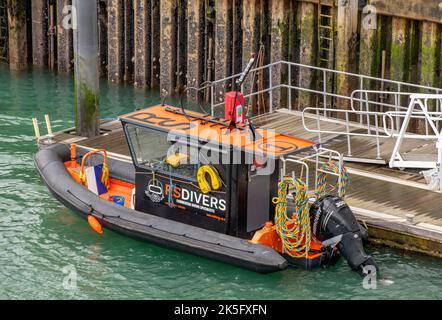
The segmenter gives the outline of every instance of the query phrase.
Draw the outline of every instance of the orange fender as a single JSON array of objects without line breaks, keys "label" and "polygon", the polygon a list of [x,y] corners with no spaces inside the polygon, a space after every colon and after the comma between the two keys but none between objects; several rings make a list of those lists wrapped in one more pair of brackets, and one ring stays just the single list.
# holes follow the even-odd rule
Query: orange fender
[{"label": "orange fender", "polygon": [[89,215],[88,218],[88,222],[91,228],[96,232],[100,234],[104,233],[103,232],[103,230],[102,226],[98,220],[98,219],[91,215]]}]

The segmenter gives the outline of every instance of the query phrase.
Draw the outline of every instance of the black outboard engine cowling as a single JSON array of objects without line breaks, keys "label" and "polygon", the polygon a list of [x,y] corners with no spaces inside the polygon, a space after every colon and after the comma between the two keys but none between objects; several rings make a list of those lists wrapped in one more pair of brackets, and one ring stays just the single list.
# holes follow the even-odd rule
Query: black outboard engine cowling
[{"label": "black outboard engine cowling", "polygon": [[340,197],[328,195],[316,201],[310,208],[310,215],[312,232],[317,239],[323,242],[329,241],[337,243],[337,247],[342,256],[344,256],[352,269],[363,275],[369,274],[369,268],[364,268],[367,266],[372,266],[379,270],[372,257],[366,254],[363,245],[362,241],[366,236],[366,231],[357,221],[353,213],[346,203]]}]

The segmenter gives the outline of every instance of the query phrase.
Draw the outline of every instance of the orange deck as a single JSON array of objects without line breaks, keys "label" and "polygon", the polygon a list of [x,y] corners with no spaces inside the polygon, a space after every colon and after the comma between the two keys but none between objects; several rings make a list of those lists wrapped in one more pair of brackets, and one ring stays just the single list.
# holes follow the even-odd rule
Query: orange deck
[{"label": "orange deck", "polygon": [[[125,202],[124,206],[131,209],[132,199],[132,191],[135,187],[135,185],[110,177],[110,187],[107,192],[99,196],[100,198],[111,201],[110,198],[112,196],[122,196],[125,198]],[[69,172],[73,178],[77,183],[81,184],[80,177],[80,170],[81,166],[75,161],[68,161],[64,163],[64,164]]]}]

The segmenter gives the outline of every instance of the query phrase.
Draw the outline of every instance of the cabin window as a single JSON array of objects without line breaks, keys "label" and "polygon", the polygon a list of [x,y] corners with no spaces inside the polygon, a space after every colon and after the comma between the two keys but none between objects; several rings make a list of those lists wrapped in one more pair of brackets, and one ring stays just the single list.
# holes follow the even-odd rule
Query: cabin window
[{"label": "cabin window", "polygon": [[170,142],[166,133],[127,124],[126,127],[126,131],[134,162],[136,166],[160,172],[166,175],[171,175],[177,177],[181,177],[189,180],[196,181],[197,171],[199,167],[199,163],[191,164],[187,161],[183,164],[181,164],[175,168],[166,163],[167,157],[179,150],[183,153],[195,152],[194,147],[188,146],[178,148],[177,142],[171,140]]},{"label": "cabin window", "polygon": [[[172,136],[168,137],[167,133],[154,130],[129,124],[125,124],[125,128],[126,134],[133,158],[134,164],[138,167],[162,173],[163,175],[181,178],[195,182],[197,182],[197,174],[199,167],[203,164],[212,164],[217,170],[223,183],[222,191],[225,187],[225,179],[227,171],[227,165],[219,162],[213,163],[207,158],[221,160],[222,156],[225,152],[212,150],[200,153],[199,145],[194,143],[188,143],[181,139]],[[176,167],[173,167],[166,163],[167,157],[178,152],[186,154],[190,157],[186,162]],[[195,154],[197,157],[195,161]]]}]

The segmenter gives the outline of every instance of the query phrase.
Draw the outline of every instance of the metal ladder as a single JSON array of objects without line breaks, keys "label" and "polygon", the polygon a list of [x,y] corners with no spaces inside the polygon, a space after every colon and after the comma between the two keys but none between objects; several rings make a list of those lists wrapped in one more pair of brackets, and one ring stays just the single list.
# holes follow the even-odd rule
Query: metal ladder
[{"label": "metal ladder", "polygon": [[8,27],[7,12],[4,0],[0,0],[0,62],[7,62],[8,60]]},{"label": "metal ladder", "polygon": [[[334,60],[335,52],[334,35],[335,31],[334,20],[334,14],[335,10],[333,1],[331,5],[324,5],[321,0],[318,0],[318,18],[317,31],[318,33],[317,38],[318,42],[317,46],[318,52],[318,67],[329,69],[334,69],[335,65]],[[325,74],[318,74],[318,87],[326,90],[329,92],[333,92],[333,78],[324,78]],[[320,106],[328,108],[332,106],[332,100],[326,101],[319,99],[318,104]],[[333,77],[333,75],[329,75],[329,77]]]}]

